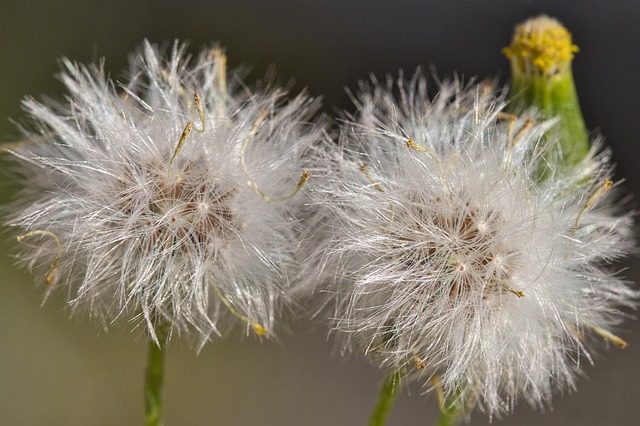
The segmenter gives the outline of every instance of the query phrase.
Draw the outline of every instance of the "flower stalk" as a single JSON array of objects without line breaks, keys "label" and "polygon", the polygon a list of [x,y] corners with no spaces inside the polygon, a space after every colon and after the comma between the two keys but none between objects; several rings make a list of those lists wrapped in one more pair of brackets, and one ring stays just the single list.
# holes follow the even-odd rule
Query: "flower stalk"
[{"label": "flower stalk", "polygon": [[462,411],[462,402],[460,398],[463,393],[460,391],[447,399],[441,386],[441,382],[439,376],[435,376],[430,380],[434,385],[440,411],[440,416],[436,422],[436,426],[457,426],[462,418],[463,409]]},{"label": "flower stalk", "polygon": [[166,347],[167,326],[161,325],[155,329],[157,340],[149,339],[148,344],[147,366],[145,374],[144,396],[145,402],[145,426],[163,426],[164,422],[164,370]]},{"label": "flower stalk", "polygon": [[454,406],[442,412],[435,426],[454,426],[458,425],[461,418],[459,410]]},{"label": "flower stalk", "polygon": [[397,369],[389,373],[383,382],[379,391],[377,401],[369,421],[368,426],[384,426],[397,395],[398,388],[401,378],[401,374]]},{"label": "flower stalk", "polygon": [[162,426],[164,423],[164,370],[165,356],[167,344],[167,326],[161,325],[155,329],[157,340],[149,339],[147,350],[147,368],[145,372],[144,390],[145,426]]}]

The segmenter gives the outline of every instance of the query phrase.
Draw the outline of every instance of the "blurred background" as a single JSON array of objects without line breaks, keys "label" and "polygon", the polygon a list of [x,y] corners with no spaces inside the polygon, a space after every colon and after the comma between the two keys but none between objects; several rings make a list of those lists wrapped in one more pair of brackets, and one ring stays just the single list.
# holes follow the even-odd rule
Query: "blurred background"
[{"label": "blurred background", "polygon": [[[251,65],[253,70],[248,79],[262,76],[272,63],[283,81],[295,79],[295,91],[306,87],[313,96],[323,95],[326,113],[351,106],[344,90],[373,73],[380,78],[401,68],[411,73],[418,65],[434,65],[440,76],[497,76],[506,82],[509,68],[500,51],[509,41],[514,24],[542,12],[558,18],[571,30],[581,50],[574,63],[575,78],[588,128],[607,137],[627,189],[640,197],[640,110],[638,78],[640,59],[639,3],[633,1],[580,3],[566,0],[424,1],[324,0],[176,1],[2,0],[0,4],[0,143],[15,140],[19,134],[9,119],[21,120],[20,101],[24,95],[62,97],[62,85],[52,76],[58,72],[57,58],[64,56],[84,63],[107,57],[106,67],[116,79],[126,67],[127,56],[145,37],[156,43],[177,38],[189,41],[192,52],[217,40],[227,47],[230,66]],[[9,255],[13,242],[4,232],[0,252],[0,425],[139,425],[143,423],[142,387],[146,345],[139,333],[122,326],[107,333],[80,317],[70,319],[62,297],[54,297],[41,306],[43,292],[34,278],[16,270]],[[241,341],[235,335],[211,342],[197,355],[187,342],[173,341],[168,349],[166,391],[166,426],[211,425],[252,426],[345,426],[366,424],[383,373],[358,357],[339,358],[324,330],[315,331],[299,324],[278,342]],[[614,349],[596,359],[595,367],[585,366],[586,377],[579,380],[577,393],[555,397],[553,410],[543,415],[522,404],[512,416],[492,422],[496,425],[640,425],[640,322],[629,321],[622,335],[631,345],[625,350]],[[432,425],[438,411],[432,395],[422,396],[419,385],[404,388],[391,414],[389,426]],[[637,260],[631,259],[624,275],[640,283]],[[1,181],[0,198],[7,200],[13,191],[11,183]],[[490,422],[481,414],[473,415],[471,425],[486,425]]]}]

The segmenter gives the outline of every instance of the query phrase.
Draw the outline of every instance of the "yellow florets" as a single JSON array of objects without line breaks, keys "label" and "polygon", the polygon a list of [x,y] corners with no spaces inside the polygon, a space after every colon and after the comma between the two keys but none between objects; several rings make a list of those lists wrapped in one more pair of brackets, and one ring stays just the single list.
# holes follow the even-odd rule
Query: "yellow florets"
[{"label": "yellow florets", "polygon": [[552,75],[568,69],[575,53],[579,51],[578,46],[572,43],[571,33],[558,21],[545,15],[528,20],[516,27],[511,44],[503,49],[503,53],[516,64],[521,72],[545,75]]}]

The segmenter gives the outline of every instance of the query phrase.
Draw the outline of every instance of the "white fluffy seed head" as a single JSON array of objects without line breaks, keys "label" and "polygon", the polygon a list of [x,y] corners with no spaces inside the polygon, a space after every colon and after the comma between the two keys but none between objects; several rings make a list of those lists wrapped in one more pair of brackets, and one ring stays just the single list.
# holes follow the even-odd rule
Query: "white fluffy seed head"
[{"label": "white fluffy seed head", "polygon": [[66,102],[44,104],[28,98],[23,104],[33,123],[22,130],[30,144],[11,150],[21,165],[18,171],[24,190],[10,211],[9,224],[19,229],[22,250],[19,261],[46,274],[50,289],[66,288],[72,309],[84,309],[107,325],[117,319],[144,320],[152,337],[157,323],[171,324],[173,331],[193,331],[203,342],[212,333],[223,333],[223,322],[239,322],[259,334],[272,334],[277,313],[290,296],[289,270],[293,263],[297,223],[294,194],[303,172],[301,159],[305,149],[321,135],[321,127],[308,123],[319,103],[302,94],[285,103],[283,92],[268,85],[252,94],[236,73],[226,74],[226,58],[219,48],[206,49],[194,60],[184,54],[185,46],[175,43],[168,54],[147,42],[130,61],[130,69],[124,82],[118,84],[106,76],[101,65],[87,67],[64,60],[61,78],[68,91]]},{"label": "white fluffy seed head", "polygon": [[553,143],[553,122],[536,122],[536,116],[513,117],[502,112],[502,97],[483,85],[462,86],[459,82],[443,82],[436,97],[428,97],[425,77],[418,73],[410,82],[364,85],[356,101],[359,113],[344,124],[338,146],[328,143],[316,149],[316,175],[323,175],[323,183],[314,187],[311,204],[318,211],[309,221],[323,227],[311,238],[303,275],[322,303],[333,310],[334,328],[345,337],[343,350],[361,349],[380,365],[426,379],[436,374],[447,397],[462,397],[467,408],[475,404],[492,416],[510,411],[520,396],[534,406],[547,404],[554,390],[572,389],[580,362],[589,360],[594,334],[609,330],[622,320],[621,307],[635,307],[638,294],[606,266],[632,249],[630,215],[616,213],[607,178],[611,172],[608,152],[592,153],[568,175],[542,176],[545,154]]}]

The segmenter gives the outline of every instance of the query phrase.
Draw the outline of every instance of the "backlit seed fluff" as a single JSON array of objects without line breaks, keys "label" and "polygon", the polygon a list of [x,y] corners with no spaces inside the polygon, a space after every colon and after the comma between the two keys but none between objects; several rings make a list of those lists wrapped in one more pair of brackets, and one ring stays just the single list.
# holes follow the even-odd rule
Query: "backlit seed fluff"
[{"label": "backlit seed fluff", "polygon": [[309,207],[318,212],[309,219],[311,239],[303,276],[330,311],[336,333],[343,335],[345,351],[361,350],[380,366],[420,378],[427,388],[438,382],[449,401],[459,398],[466,412],[476,405],[491,416],[509,412],[520,398],[535,406],[547,405],[553,392],[573,388],[580,362],[591,361],[591,350],[603,341],[623,346],[625,342],[611,332],[623,319],[622,308],[636,306],[637,293],[610,268],[610,263],[632,250],[630,214],[620,213],[614,204],[609,151],[596,148],[567,175],[544,175],[544,154],[554,142],[553,122],[537,122],[534,115],[517,117],[502,112],[504,98],[485,85],[463,87],[459,82],[443,82],[436,97],[428,97],[426,79],[419,74],[409,81],[364,84],[355,100],[359,111],[343,125],[338,145],[328,143],[315,150],[316,169],[312,172],[324,182],[314,187]]},{"label": "backlit seed fluff", "polygon": [[226,74],[226,57],[219,48],[203,50],[195,59],[184,54],[185,47],[176,43],[165,56],[162,50],[146,41],[138,53],[131,57],[128,74],[122,82],[111,80],[100,66],[82,66],[64,59],[61,79],[68,92],[65,102],[55,103],[26,99],[23,104],[31,122],[22,128],[26,142],[8,149],[19,162],[15,168],[23,188],[9,214],[8,223],[16,229],[21,248],[18,261],[39,272],[50,290],[64,289],[73,310],[84,310],[107,325],[118,319],[144,323],[153,339],[155,326],[163,324],[178,332],[191,331],[201,342],[235,322],[258,335],[272,335],[279,309],[290,297],[290,274],[298,224],[294,208],[307,177],[301,163],[302,153],[320,136],[320,127],[309,123],[319,103],[302,94],[286,102],[283,92],[268,84],[252,92],[236,73]]}]

